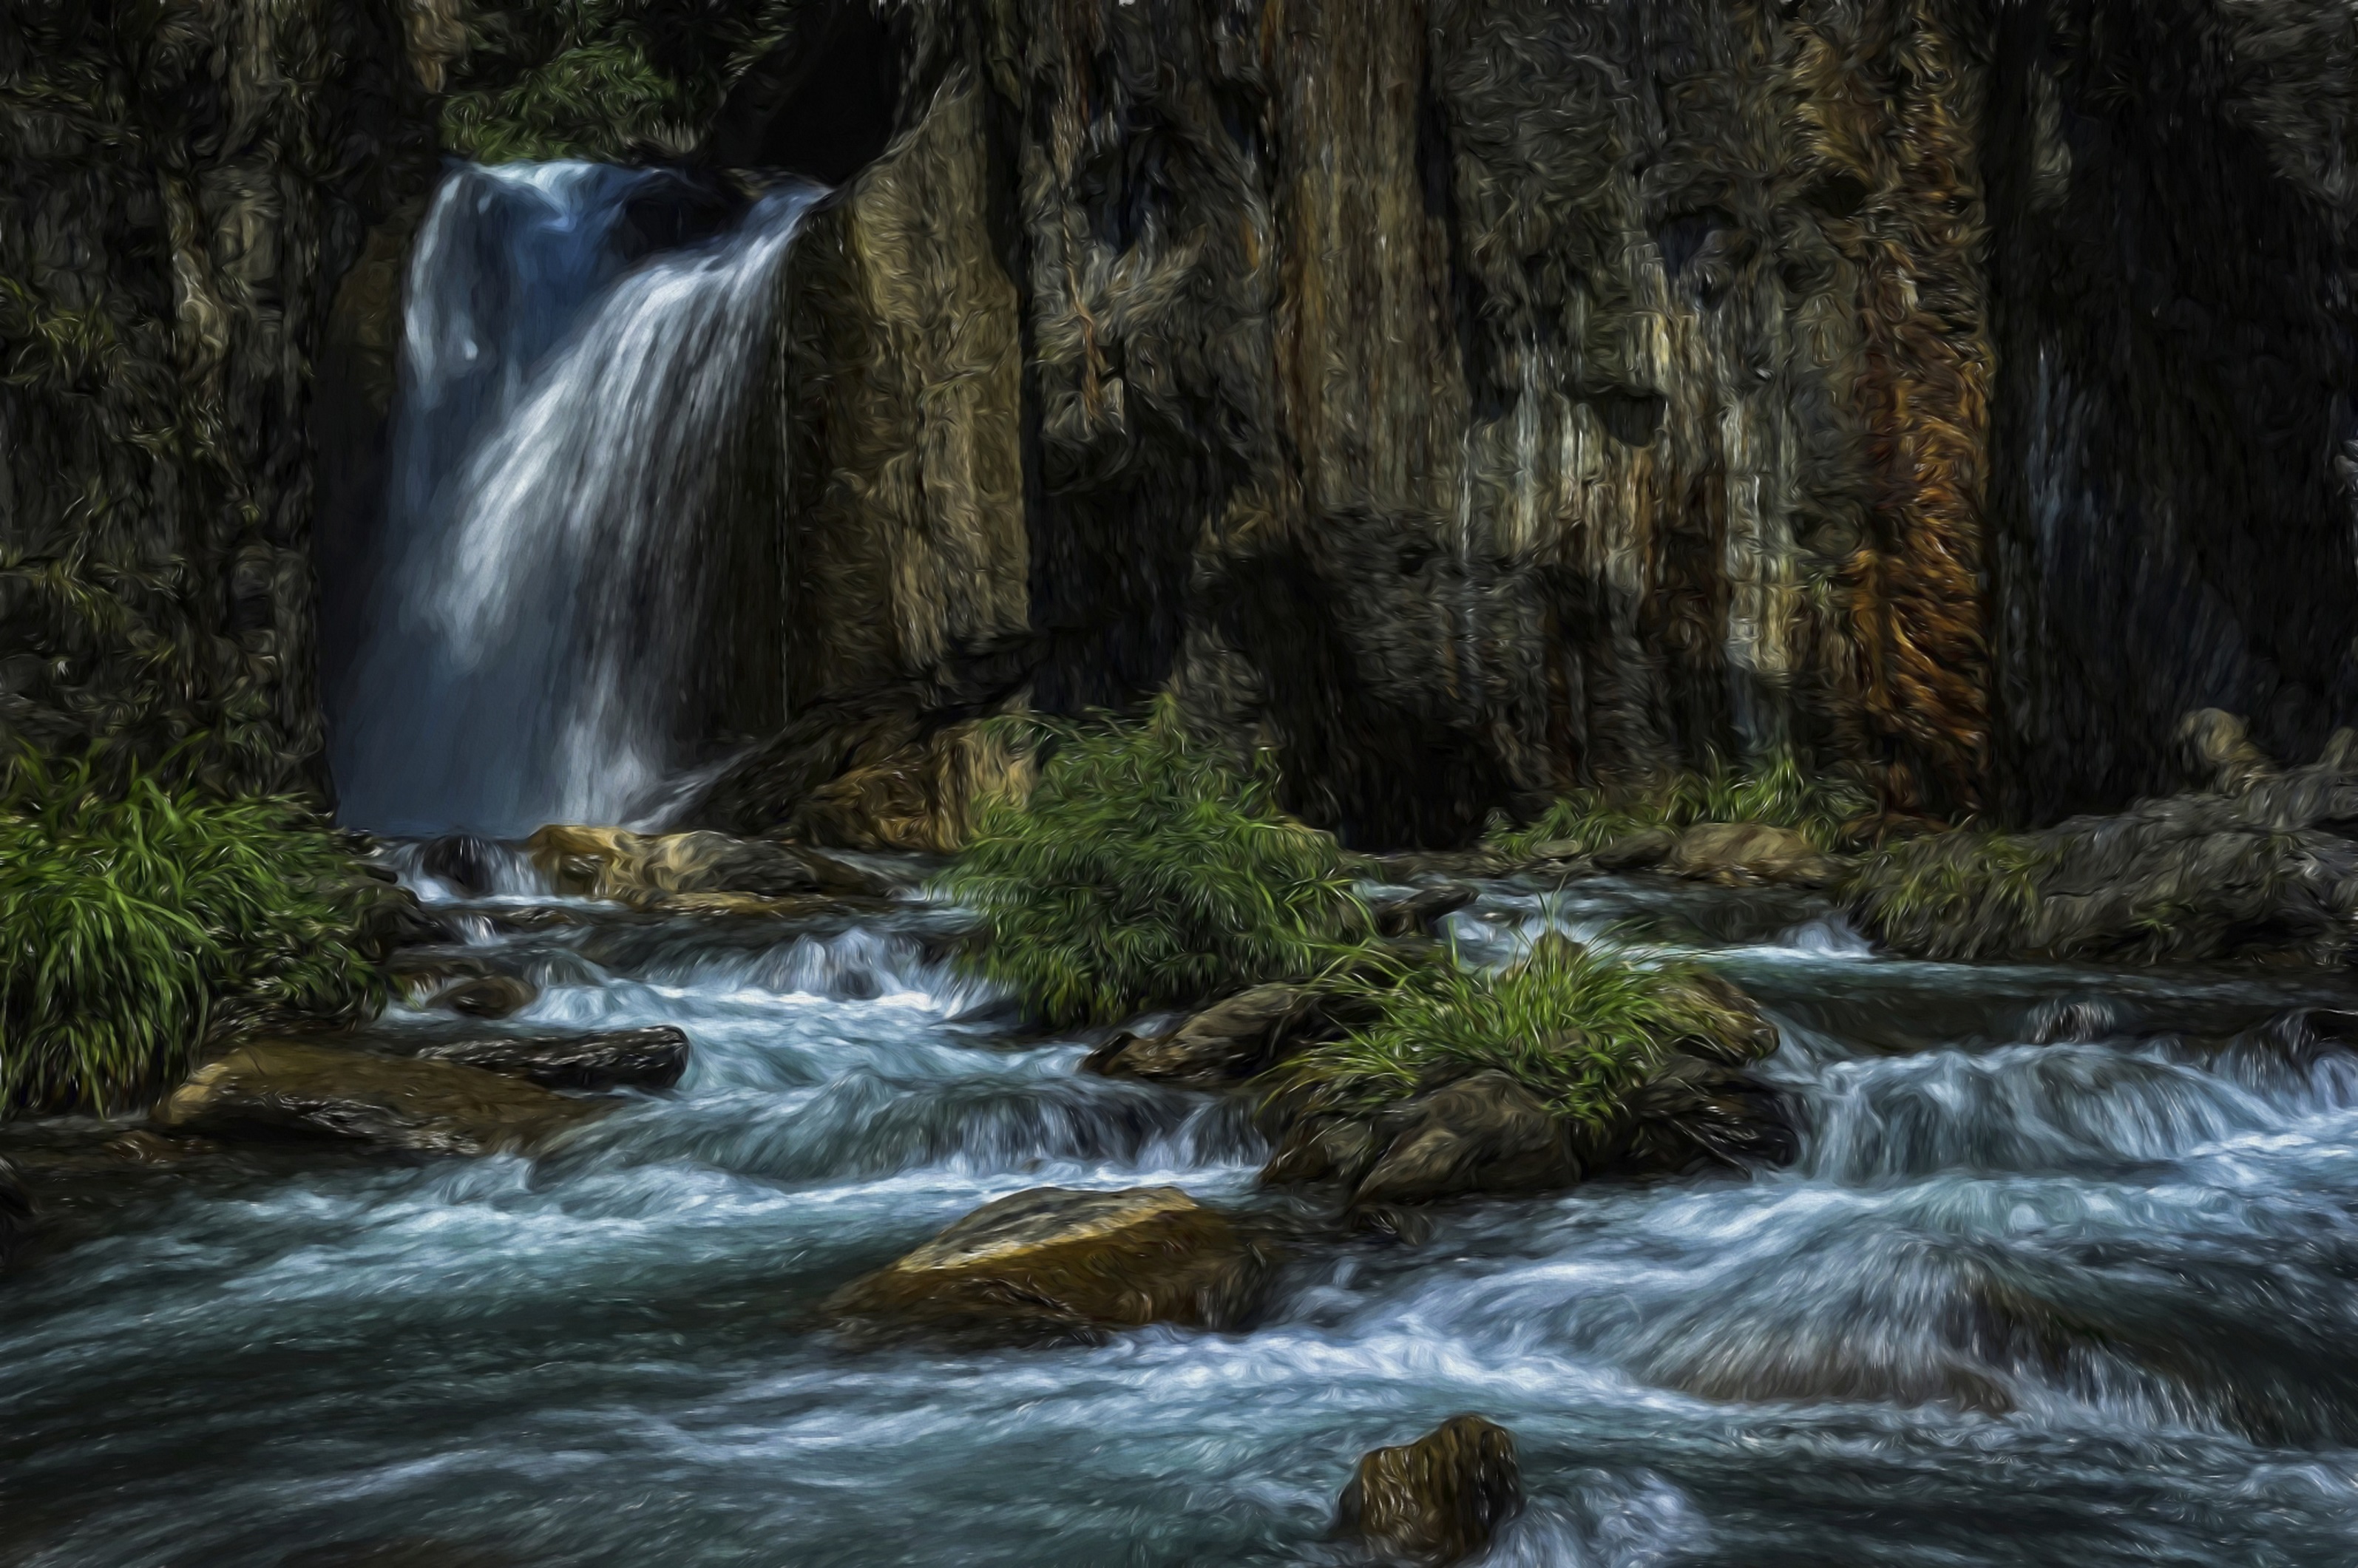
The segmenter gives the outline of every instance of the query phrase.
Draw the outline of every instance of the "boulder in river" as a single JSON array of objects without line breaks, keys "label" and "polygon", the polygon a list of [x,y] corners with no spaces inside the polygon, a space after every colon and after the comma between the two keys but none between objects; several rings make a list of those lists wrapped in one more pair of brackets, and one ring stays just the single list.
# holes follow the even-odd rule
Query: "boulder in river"
[{"label": "boulder in river", "polygon": [[600,1102],[568,1098],[528,1082],[451,1062],[384,1057],[333,1046],[268,1040],[241,1045],[200,1067],[157,1108],[153,1119],[166,1130],[222,1139],[312,1137],[353,1140],[389,1148],[427,1153],[472,1155],[530,1150],[562,1130],[604,1112]]},{"label": "boulder in river", "polygon": [[1388,1559],[1436,1568],[1466,1561],[1487,1550],[1497,1529],[1520,1511],[1523,1503],[1514,1437],[1510,1432],[1477,1415],[1460,1414],[1411,1444],[1374,1450],[1364,1455],[1339,1501],[1336,1531]]},{"label": "boulder in river", "polygon": [[660,1088],[675,1085],[684,1074],[690,1052],[687,1033],[670,1025],[575,1036],[494,1037],[428,1044],[413,1054],[418,1059],[446,1062],[527,1080],[549,1088],[600,1090],[621,1087]]},{"label": "boulder in river", "polygon": [[1333,1030],[1326,991],[1314,984],[1276,981],[1247,989],[1189,1017],[1174,1029],[1152,1037],[1120,1033],[1084,1062],[1086,1070],[1107,1076],[1201,1087],[1240,1082],[1266,1069],[1288,1052],[1327,1035]]},{"label": "boulder in river", "polygon": [[538,998],[538,988],[522,978],[505,974],[489,974],[463,980],[439,992],[435,999],[436,1005],[471,1017],[489,1020],[503,1019],[531,1005]]},{"label": "boulder in river", "polygon": [[648,836],[619,828],[557,825],[542,827],[525,843],[535,862],[563,892],[646,906],[677,894],[737,893],[772,899],[815,893],[889,896],[893,890],[888,878],[824,851],[763,839],[746,839],[709,831]]},{"label": "boulder in river", "polygon": [[1421,1202],[1473,1192],[1502,1194],[1560,1188],[1578,1181],[1583,1173],[1565,1124],[1529,1090],[1503,1072],[1485,1070],[1418,1097],[1394,1115],[1390,1141],[1356,1184],[1350,1207]]},{"label": "boulder in river", "polygon": [[1452,882],[1420,888],[1403,896],[1375,901],[1371,908],[1376,933],[1383,937],[1406,938],[1427,935],[1437,921],[1473,903],[1479,894],[1476,888],[1463,883]]},{"label": "boulder in river", "polygon": [[1158,1322],[1218,1328],[1239,1323],[1258,1296],[1267,1260],[1227,1217],[1172,1186],[1101,1192],[1040,1187],[985,1204],[902,1259],[847,1286],[830,1300],[829,1310],[843,1318],[873,1325],[1036,1334],[1088,1335]]},{"label": "boulder in river", "polygon": [[669,1089],[688,1068],[688,1034],[666,1022],[652,1028],[620,1028],[595,1035],[533,1035],[448,1041],[412,1052],[421,1061],[448,1061],[510,1077],[526,1077],[546,1089]]},{"label": "boulder in river", "polygon": [[36,1223],[29,1194],[13,1166],[6,1160],[0,1160],[0,1265],[5,1265],[10,1258],[31,1236]]}]

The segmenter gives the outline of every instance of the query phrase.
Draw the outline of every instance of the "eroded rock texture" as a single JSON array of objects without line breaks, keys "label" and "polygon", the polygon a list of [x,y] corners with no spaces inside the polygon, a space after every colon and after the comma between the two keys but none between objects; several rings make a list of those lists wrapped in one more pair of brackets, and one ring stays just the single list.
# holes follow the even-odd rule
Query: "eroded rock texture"
[{"label": "eroded rock texture", "polygon": [[197,729],[211,731],[210,770],[225,784],[252,788],[319,783],[320,719],[313,671],[315,606],[308,547],[315,456],[304,415],[329,301],[372,227],[427,172],[403,33],[394,6],[345,0],[228,0],[208,5],[23,0],[0,10],[0,728],[48,749],[116,733],[157,751]]}]

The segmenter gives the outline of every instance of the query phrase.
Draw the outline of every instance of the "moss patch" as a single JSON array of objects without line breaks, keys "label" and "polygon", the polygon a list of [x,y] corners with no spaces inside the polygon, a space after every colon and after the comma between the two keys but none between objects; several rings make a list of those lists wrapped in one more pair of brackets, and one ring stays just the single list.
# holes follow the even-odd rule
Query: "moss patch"
[{"label": "moss patch", "polygon": [[1790,752],[1773,752],[1740,768],[1715,760],[1706,770],[1576,790],[1562,797],[1528,826],[1492,833],[1489,846],[1510,858],[1527,857],[1543,845],[1570,844],[1584,851],[1597,849],[1628,835],[1658,828],[1675,831],[1705,822],[1755,824],[1797,831],[1822,850],[1833,850],[1851,841],[1873,806],[1866,792],[1845,779],[1807,772]]}]

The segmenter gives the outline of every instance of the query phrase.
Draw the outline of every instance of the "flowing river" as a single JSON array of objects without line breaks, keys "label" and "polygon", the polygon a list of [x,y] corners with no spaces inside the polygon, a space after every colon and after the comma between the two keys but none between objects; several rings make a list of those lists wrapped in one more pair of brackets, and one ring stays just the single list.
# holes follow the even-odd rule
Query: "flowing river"
[{"label": "flowing river", "polygon": [[[57,1208],[56,1238],[0,1288],[0,1562],[44,1565],[395,1564],[1151,1565],[1333,1563],[1332,1505],[1359,1453],[1473,1410],[1516,1432],[1531,1504],[1487,1559],[1496,1564],[1936,1565],[2323,1564],[2358,1561],[2358,1063],[2312,1041],[2290,1010],[2354,1000],[2335,978],[1942,966],[1887,961],[1791,901],[1606,882],[1496,885],[1452,924],[1468,948],[1499,954],[1550,925],[1585,934],[1621,921],[1703,952],[1765,1000],[1785,1035],[1769,1070],[1806,1108],[1795,1166],[1444,1206],[1414,1243],[1334,1234],[1314,1202],[1256,1190],[1262,1145],[1236,1100],[1084,1076],[1080,1041],[1024,1038],[992,999],[925,958],[949,913],[912,898],[892,914],[812,924],[654,918],[576,903],[578,924],[520,936],[484,918],[537,891],[458,907],[482,956],[543,984],[522,1030],[677,1023],[697,1053],[688,1076],[535,1159],[233,1166],[204,1175],[97,1173]],[[1235,1335],[1149,1328],[1094,1347],[968,1350],[846,1344],[815,1313],[827,1292],[991,1197],[1034,1185],[1115,1187],[1171,1183],[1215,1204],[1269,1207],[1303,1235],[1260,1322]]]}]

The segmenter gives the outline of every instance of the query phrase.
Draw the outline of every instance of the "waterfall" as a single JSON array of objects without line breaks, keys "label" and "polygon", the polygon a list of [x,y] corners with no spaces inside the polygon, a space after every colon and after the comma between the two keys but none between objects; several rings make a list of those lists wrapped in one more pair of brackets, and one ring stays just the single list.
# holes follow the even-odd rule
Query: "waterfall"
[{"label": "waterfall", "polygon": [[622,222],[628,205],[673,175],[577,164],[459,169],[445,184],[421,232],[412,265],[379,611],[365,634],[335,740],[334,763],[347,822],[383,832],[520,834],[550,820],[630,821],[687,762],[690,682],[708,562],[708,521],[722,502],[733,432],[765,360],[776,270],[817,189],[802,186],[763,197],[730,232],[626,268]]}]

